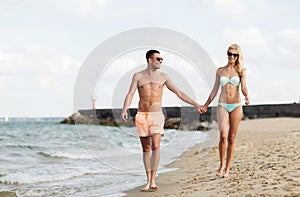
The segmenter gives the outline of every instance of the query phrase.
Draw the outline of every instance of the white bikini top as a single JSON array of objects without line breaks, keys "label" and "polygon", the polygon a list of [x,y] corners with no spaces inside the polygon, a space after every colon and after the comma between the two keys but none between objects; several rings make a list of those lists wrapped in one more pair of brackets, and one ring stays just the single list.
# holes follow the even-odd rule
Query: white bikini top
[{"label": "white bikini top", "polygon": [[223,86],[227,84],[227,83],[231,83],[232,85],[237,86],[240,84],[240,77],[238,76],[234,76],[230,78],[224,77],[226,76],[221,76],[220,78],[220,82],[221,86]]}]

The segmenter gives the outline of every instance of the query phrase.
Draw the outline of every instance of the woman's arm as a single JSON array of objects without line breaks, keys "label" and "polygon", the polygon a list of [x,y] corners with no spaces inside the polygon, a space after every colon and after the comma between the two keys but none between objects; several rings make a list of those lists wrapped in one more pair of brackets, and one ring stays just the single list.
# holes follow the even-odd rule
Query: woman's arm
[{"label": "woman's arm", "polygon": [[246,72],[242,78],[241,76],[241,90],[243,94],[245,97],[245,104],[248,105],[250,104],[250,101],[247,87],[246,82]]},{"label": "woman's arm", "polygon": [[220,76],[219,74],[220,68],[219,68],[216,73],[216,76],[214,86],[209,96],[202,109],[203,113],[205,113],[209,105],[214,99],[216,96],[217,95],[220,83]]}]

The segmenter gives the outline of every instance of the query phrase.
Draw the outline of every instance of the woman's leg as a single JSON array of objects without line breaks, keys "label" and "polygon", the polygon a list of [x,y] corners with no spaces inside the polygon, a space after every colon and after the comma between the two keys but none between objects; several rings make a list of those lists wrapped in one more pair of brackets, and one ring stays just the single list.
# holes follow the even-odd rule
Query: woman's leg
[{"label": "woman's leg", "polygon": [[230,127],[229,126],[228,144],[227,150],[226,165],[224,177],[226,178],[229,177],[229,173],[232,160],[234,151],[234,144],[239,124],[242,118],[243,113],[242,112],[242,108],[243,107],[239,106],[230,113],[229,117],[229,121]]},{"label": "woman's leg", "polygon": [[222,172],[225,167],[225,160],[226,148],[228,133],[229,124],[228,126],[229,116],[229,114],[226,109],[220,106],[218,106],[218,111],[217,115],[218,121],[218,125],[220,132],[219,147],[220,165],[220,166],[216,174],[217,176],[221,176],[222,174]]},{"label": "woman's leg", "polygon": [[142,143],[143,153],[143,161],[146,173],[147,179],[147,183],[143,189],[142,190],[142,191],[146,191],[149,190],[150,186],[151,176],[151,165],[150,161],[151,151],[151,143],[150,138],[152,137],[140,137],[141,145]]}]

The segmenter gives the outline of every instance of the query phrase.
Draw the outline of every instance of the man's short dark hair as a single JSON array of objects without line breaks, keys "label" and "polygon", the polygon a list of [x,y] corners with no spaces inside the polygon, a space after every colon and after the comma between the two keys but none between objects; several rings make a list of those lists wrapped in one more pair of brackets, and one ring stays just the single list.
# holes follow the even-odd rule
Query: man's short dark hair
[{"label": "man's short dark hair", "polygon": [[148,59],[151,58],[154,53],[156,53],[160,54],[161,53],[157,50],[152,50],[154,49],[150,50],[146,53],[146,58],[147,62],[149,62]]}]

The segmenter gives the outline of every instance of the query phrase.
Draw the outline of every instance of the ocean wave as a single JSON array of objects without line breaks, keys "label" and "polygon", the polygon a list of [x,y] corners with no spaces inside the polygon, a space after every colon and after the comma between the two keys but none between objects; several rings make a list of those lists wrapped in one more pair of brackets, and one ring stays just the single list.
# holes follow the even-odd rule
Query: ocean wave
[{"label": "ocean wave", "polygon": [[59,152],[50,152],[52,153],[45,152],[39,151],[41,152],[37,152],[37,155],[47,158],[60,158],[73,159],[77,160],[75,159],[85,159],[83,160],[90,159],[94,159],[93,155],[92,155],[88,153],[75,153]]},{"label": "ocean wave", "polygon": [[25,145],[11,144],[5,144],[7,145],[2,145],[3,147],[8,148],[17,148],[26,149],[35,150],[44,148],[44,147],[33,145]]},{"label": "ocean wave", "polygon": [[65,167],[54,165],[53,166],[47,165],[49,166],[41,167],[30,168],[20,170],[6,174],[2,174],[0,177],[0,184],[10,185],[33,184],[61,181],[63,181],[76,178],[78,177],[91,175],[95,174],[99,174],[105,172],[103,169],[99,168],[86,166],[76,167]]}]

